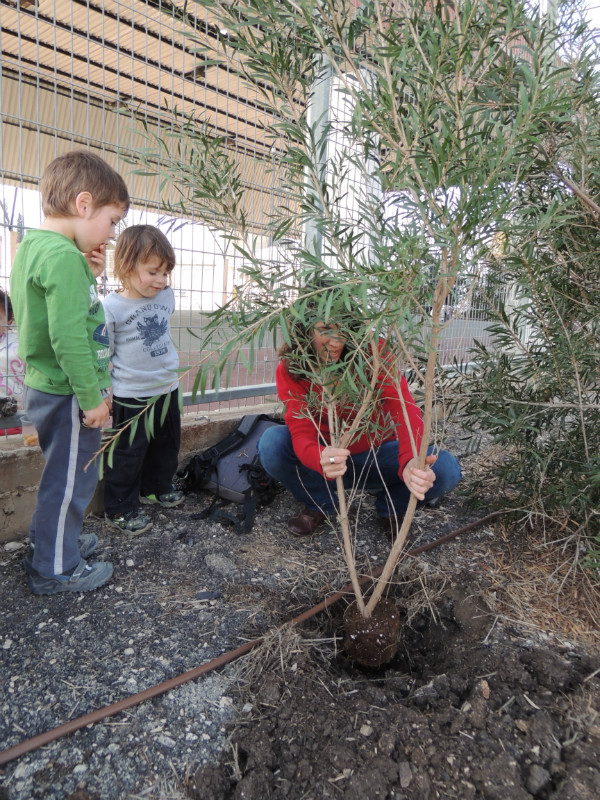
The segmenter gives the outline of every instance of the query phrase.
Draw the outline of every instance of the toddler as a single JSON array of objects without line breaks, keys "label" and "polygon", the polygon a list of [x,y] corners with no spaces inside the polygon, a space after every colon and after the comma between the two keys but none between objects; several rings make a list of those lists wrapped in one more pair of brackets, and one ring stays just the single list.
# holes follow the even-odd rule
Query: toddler
[{"label": "toddler", "polygon": [[[139,535],[151,528],[152,520],[139,506],[156,504],[167,508],[179,505],[184,499],[183,492],[174,488],[172,481],[177,468],[180,443],[180,414],[178,380],[178,355],[170,337],[170,319],[175,307],[173,289],[168,285],[175,262],[174,251],[164,234],[151,225],[136,225],[125,229],[118,239],[114,256],[114,273],[123,288],[109,294],[104,301],[112,366],[113,406],[113,427],[122,432],[115,447],[111,466],[106,468],[104,496],[106,522],[131,535]],[[152,403],[148,401],[158,395],[159,399]]]}]

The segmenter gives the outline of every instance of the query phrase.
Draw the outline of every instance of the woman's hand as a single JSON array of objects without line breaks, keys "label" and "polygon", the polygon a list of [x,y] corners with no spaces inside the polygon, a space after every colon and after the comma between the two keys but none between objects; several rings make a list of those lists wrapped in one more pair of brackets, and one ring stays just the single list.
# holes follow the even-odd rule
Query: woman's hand
[{"label": "woman's hand", "polygon": [[344,475],[347,470],[347,459],[350,454],[350,450],[328,446],[321,452],[321,464],[325,478],[331,480]]},{"label": "woman's hand", "polygon": [[96,280],[104,271],[106,263],[106,244],[101,244],[97,249],[84,254],[84,256]]},{"label": "woman's hand", "polygon": [[426,468],[421,470],[418,466],[418,459],[414,458],[409,461],[403,470],[402,477],[409,490],[416,496],[418,500],[423,501],[428,490],[432,487],[436,477],[434,472],[429,468],[437,459],[437,455],[428,455],[425,460]]}]

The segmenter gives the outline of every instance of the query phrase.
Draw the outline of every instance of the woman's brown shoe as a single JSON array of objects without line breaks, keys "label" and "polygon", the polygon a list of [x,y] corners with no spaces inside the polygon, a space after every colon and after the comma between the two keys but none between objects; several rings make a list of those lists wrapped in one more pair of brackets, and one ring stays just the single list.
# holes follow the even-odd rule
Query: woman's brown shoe
[{"label": "woman's brown shoe", "polygon": [[311,509],[305,507],[300,513],[292,517],[288,520],[287,525],[289,532],[295,536],[309,536],[314,534],[319,527],[326,519],[326,515],[317,510]]}]

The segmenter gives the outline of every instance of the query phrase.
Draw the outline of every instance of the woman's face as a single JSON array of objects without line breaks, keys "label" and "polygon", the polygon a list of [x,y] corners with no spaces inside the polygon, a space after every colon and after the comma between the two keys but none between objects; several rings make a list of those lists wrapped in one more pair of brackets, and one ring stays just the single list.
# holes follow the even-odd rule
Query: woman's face
[{"label": "woman's face", "polygon": [[347,340],[347,336],[342,333],[337,325],[320,322],[315,324],[312,336],[312,344],[320,362],[325,364],[339,361]]}]

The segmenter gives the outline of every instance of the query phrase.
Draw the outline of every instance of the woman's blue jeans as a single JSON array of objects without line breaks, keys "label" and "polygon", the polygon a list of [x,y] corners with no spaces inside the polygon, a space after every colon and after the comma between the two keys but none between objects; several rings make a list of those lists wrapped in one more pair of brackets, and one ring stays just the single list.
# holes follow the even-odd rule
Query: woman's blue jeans
[{"label": "woman's blue jeans", "polygon": [[[261,463],[267,473],[280,482],[299,501],[309,508],[327,514],[333,514],[337,505],[336,482],[326,480],[322,474],[304,466],[295,455],[289,430],[285,424],[267,429],[259,441],[258,448]],[[355,486],[376,497],[376,510],[379,517],[403,516],[407,508],[411,493],[398,475],[399,452],[397,439],[367,451],[351,455],[348,459],[348,469],[343,478],[346,489]],[[430,448],[428,453],[437,452],[437,461],[431,466],[437,478],[420,505],[437,501],[454,489],[463,476],[457,459],[447,451]]]}]

